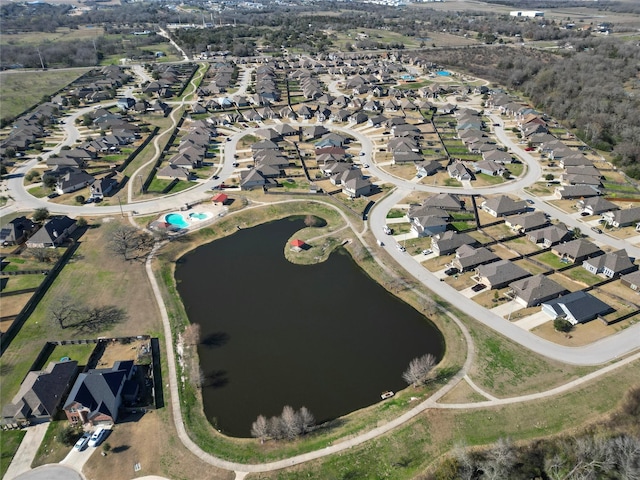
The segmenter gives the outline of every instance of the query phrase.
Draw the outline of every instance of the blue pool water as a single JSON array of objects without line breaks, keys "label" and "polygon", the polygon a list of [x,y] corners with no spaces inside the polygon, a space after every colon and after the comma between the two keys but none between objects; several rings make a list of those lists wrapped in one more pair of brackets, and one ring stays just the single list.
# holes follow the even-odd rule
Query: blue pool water
[{"label": "blue pool water", "polygon": [[208,216],[204,213],[190,213],[189,216],[191,219],[202,220],[206,219],[207,217]]},{"label": "blue pool water", "polygon": [[440,76],[450,76],[450,72],[445,70],[440,70],[442,71],[438,71],[436,74]]},{"label": "blue pool water", "polygon": [[172,213],[165,216],[165,221],[170,224],[177,227],[182,228],[187,228],[189,225],[185,220],[181,214],[176,213]]}]

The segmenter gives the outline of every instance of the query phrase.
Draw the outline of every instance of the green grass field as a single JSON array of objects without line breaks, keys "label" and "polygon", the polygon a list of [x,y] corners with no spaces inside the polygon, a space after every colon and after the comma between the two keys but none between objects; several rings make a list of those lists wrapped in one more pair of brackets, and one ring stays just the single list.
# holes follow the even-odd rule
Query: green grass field
[{"label": "green grass field", "polygon": [[22,430],[14,430],[10,431],[0,431],[0,477],[4,477],[13,457],[19,446],[26,432]]},{"label": "green grass field", "polygon": [[[90,69],[88,67],[61,71],[54,70],[42,71],[13,71],[0,73],[0,101],[2,105],[0,112],[0,119],[6,119],[13,118],[29,108],[39,103],[44,95],[49,96],[70,83]],[[25,88],[26,84],[30,88]]]}]

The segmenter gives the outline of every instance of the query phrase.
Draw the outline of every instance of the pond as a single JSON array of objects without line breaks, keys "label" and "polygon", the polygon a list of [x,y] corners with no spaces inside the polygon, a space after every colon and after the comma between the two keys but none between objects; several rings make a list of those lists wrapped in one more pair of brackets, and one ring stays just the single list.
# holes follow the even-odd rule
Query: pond
[{"label": "pond", "polygon": [[440,359],[444,351],[443,337],[437,328],[414,309],[390,294],[373,280],[343,251],[334,252],[326,262],[309,266],[295,265],[286,260],[283,253],[285,244],[294,233],[305,226],[302,220],[286,219],[239,231],[231,236],[199,247],[180,259],[176,268],[177,285],[190,321],[201,325],[201,337],[198,349],[204,377],[203,397],[205,414],[215,427],[230,436],[249,437],[251,425],[258,415],[278,416],[286,404],[297,410],[304,405],[313,413],[318,423],[336,418],[381,401],[380,393],[387,390],[398,391],[406,386],[401,376],[411,359],[430,352]]}]

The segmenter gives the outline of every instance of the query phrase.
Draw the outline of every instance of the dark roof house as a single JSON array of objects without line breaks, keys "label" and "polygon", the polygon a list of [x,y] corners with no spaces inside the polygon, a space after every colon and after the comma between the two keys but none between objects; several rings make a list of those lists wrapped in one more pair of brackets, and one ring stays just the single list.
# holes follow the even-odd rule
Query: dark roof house
[{"label": "dark roof house", "polygon": [[580,323],[584,323],[613,310],[610,306],[590,294],[580,290],[543,303],[542,310],[553,319],[560,317],[566,319],[573,325]]}]

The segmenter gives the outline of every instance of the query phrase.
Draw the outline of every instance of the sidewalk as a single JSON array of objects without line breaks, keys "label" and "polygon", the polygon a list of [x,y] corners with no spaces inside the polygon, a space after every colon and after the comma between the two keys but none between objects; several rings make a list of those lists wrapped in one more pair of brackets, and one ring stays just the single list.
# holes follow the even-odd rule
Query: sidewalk
[{"label": "sidewalk", "polygon": [[29,471],[38,449],[48,429],[49,423],[43,423],[34,426],[28,427],[25,435],[5,475],[3,480],[11,480],[23,473]]}]

